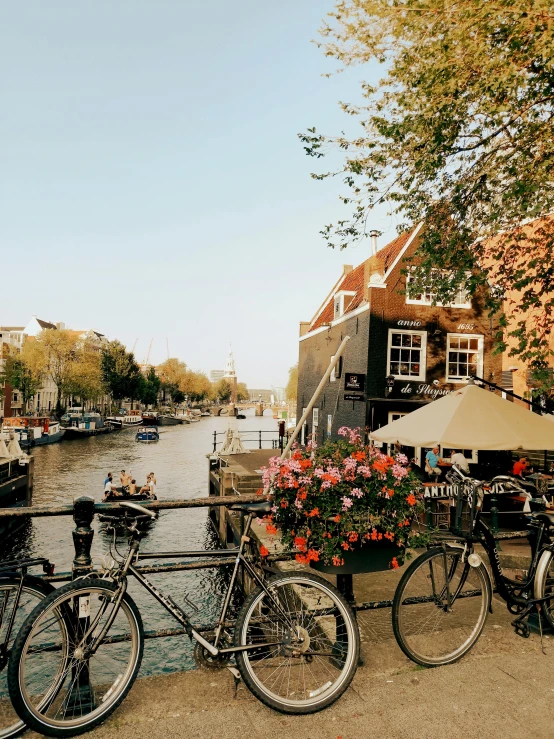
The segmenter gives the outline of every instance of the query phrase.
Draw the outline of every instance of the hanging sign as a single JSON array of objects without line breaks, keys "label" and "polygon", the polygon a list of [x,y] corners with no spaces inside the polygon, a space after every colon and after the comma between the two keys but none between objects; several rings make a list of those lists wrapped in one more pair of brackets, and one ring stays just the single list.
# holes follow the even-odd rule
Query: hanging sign
[{"label": "hanging sign", "polygon": [[361,401],[363,402],[365,400],[363,395],[356,394],[352,393],[345,393],[344,396],[344,400],[357,401]]},{"label": "hanging sign", "polygon": [[366,375],[358,373],[345,373],[345,390],[349,390],[354,391],[363,392],[365,388],[365,379]]}]

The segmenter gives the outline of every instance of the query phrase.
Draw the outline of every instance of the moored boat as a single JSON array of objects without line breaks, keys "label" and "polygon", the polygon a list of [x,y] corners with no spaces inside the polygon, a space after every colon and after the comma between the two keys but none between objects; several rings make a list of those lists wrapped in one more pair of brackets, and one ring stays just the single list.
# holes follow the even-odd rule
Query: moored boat
[{"label": "moored boat", "polygon": [[163,414],[158,417],[158,425],[164,426],[169,425],[177,425],[183,423],[183,419],[174,415]]},{"label": "moored boat", "polygon": [[142,417],[143,423],[149,426],[157,426],[159,421],[158,414],[152,411],[144,411]]},{"label": "moored boat", "polygon": [[117,421],[121,424],[120,428],[128,428],[137,426],[143,423],[142,413],[137,410],[130,410],[128,413],[120,415],[109,416],[106,420],[106,424],[109,423],[115,427]]},{"label": "moored boat", "polygon": [[159,441],[159,434],[156,427],[148,426],[139,427],[135,437],[136,441],[147,442],[152,442]]},{"label": "moored boat", "polygon": [[22,448],[60,442],[65,432],[58,421],[54,421],[47,417],[9,417],[4,419],[2,427],[2,437],[6,442],[11,438],[12,432]]}]

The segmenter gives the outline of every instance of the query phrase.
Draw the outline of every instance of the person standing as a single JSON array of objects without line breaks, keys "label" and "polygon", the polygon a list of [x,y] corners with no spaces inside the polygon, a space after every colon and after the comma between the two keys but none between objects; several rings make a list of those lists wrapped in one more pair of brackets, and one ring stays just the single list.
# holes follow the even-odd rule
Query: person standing
[{"label": "person standing", "polygon": [[463,473],[469,474],[470,470],[468,461],[460,450],[453,450],[450,460],[452,464],[457,466]]}]

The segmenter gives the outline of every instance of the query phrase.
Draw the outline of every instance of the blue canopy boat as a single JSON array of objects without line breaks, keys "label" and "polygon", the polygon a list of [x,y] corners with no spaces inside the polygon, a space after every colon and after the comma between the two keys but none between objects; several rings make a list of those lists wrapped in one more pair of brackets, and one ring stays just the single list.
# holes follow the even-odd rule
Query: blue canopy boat
[{"label": "blue canopy boat", "polygon": [[152,426],[143,426],[138,429],[135,437],[136,441],[149,442],[159,441],[159,434],[157,428]]}]

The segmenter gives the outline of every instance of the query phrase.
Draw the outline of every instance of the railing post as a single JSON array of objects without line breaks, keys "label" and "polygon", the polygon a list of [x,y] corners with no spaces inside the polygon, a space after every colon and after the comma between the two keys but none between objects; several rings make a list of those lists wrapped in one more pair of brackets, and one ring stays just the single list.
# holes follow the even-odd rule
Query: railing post
[{"label": "railing post", "polygon": [[75,551],[75,555],[72,568],[73,580],[92,571],[92,566],[91,549],[94,532],[91,526],[94,515],[94,507],[95,503],[93,498],[87,496],[83,496],[74,500],[74,510],[73,517],[77,527],[72,532]]},{"label": "railing post", "polygon": [[263,431],[259,430],[259,449],[262,449],[262,432]]},{"label": "railing post", "polygon": [[214,454],[217,450],[217,433],[214,429],[213,436],[213,452]]}]

